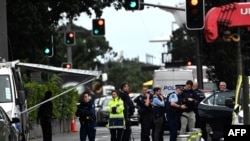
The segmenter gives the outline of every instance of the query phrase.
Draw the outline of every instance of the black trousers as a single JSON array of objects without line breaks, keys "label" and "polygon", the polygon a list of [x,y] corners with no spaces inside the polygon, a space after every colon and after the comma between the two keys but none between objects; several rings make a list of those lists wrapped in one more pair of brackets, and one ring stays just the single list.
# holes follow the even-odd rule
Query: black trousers
[{"label": "black trousers", "polygon": [[123,131],[121,141],[130,141],[131,133],[131,124],[130,120],[126,120],[125,125],[126,129]]},{"label": "black trousers", "polygon": [[152,116],[151,114],[144,113],[146,114],[140,114],[141,130],[141,141],[150,141],[150,131],[152,127],[152,119],[153,121]]},{"label": "black trousers", "polygon": [[154,136],[154,141],[163,141],[163,137],[164,129],[163,131],[164,118],[165,120],[164,115],[162,116],[155,116],[153,117],[154,125],[154,134],[153,132]]},{"label": "black trousers", "polygon": [[124,129],[110,129],[111,137],[111,141],[121,141],[121,139],[122,133]]},{"label": "black trousers", "polygon": [[41,123],[42,132],[43,136],[43,141],[52,141],[52,128],[51,123]]}]

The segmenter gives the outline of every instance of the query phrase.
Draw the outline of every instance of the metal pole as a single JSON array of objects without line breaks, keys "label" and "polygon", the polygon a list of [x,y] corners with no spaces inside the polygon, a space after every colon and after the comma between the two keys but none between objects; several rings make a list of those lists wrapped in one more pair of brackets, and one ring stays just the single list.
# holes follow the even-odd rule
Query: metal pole
[{"label": "metal pole", "polygon": [[203,37],[202,30],[199,30],[197,34],[198,36],[197,35],[198,41],[196,47],[196,61],[197,65],[196,63],[197,71],[197,81],[199,85],[198,84],[199,89],[203,89],[203,76],[202,61],[201,48],[203,44],[203,39],[202,41]]},{"label": "metal pole", "polygon": [[0,51],[1,49],[0,54],[0,59],[3,58],[7,61],[9,61],[8,45],[8,41],[7,26],[7,17],[6,10],[7,12],[6,4],[6,0],[0,0],[0,27],[1,27],[0,30]]},{"label": "metal pole", "polygon": [[[243,121],[244,125],[248,125],[250,124],[249,105],[248,107],[249,101],[249,77],[246,75],[244,70],[245,66],[241,64],[242,65],[242,75],[243,73],[242,77],[243,81],[242,79],[243,83],[243,116],[244,114]],[[237,47],[237,48],[241,49],[241,45],[242,41],[240,42],[238,42]],[[241,32],[241,28],[239,27],[238,27],[238,32],[239,36]],[[242,62],[245,58],[245,57],[243,54],[242,57],[241,63],[243,63]],[[250,0],[248,0],[241,0],[241,2],[246,2]]]}]

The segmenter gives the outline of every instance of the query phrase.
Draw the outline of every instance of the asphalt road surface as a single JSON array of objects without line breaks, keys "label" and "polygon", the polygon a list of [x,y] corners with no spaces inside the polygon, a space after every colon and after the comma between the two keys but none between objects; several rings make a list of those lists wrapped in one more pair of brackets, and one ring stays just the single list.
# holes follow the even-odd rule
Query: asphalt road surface
[{"label": "asphalt road surface", "polygon": [[[79,135],[80,132],[79,131],[80,126],[78,122],[76,125],[78,130],[78,132],[73,132],[69,133],[59,134],[53,135],[52,140],[55,141],[78,141],[80,140]],[[101,126],[103,127],[98,126],[97,128],[96,137],[95,141],[110,141],[110,134],[108,129],[106,128],[108,127]],[[132,140],[130,141],[140,141],[140,125],[138,126],[132,126],[132,136],[131,134]],[[168,132],[165,131],[164,136],[164,141],[165,141],[169,140],[169,136]],[[35,139],[31,139],[28,141],[43,141],[43,139],[41,138],[37,138]]]}]

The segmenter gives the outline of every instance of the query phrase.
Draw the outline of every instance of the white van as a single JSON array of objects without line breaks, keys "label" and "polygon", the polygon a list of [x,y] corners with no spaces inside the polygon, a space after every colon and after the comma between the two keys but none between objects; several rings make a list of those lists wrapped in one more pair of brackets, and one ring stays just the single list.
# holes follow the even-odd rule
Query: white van
[{"label": "white van", "polygon": [[[26,63],[22,63],[18,60],[9,62],[7,62],[3,59],[4,60],[0,60],[0,105],[4,110],[7,114],[10,119],[14,118],[18,118],[20,122],[13,125],[18,132],[18,141],[28,141],[29,137],[29,133],[28,112],[30,111],[36,107],[37,107],[42,104],[40,103],[28,109],[27,104],[27,98],[25,94],[22,79],[20,68],[23,68],[35,70],[40,70],[54,72],[61,72],[65,73],[78,74],[88,76],[88,79],[86,79],[85,83],[92,81],[97,77],[101,75],[100,71],[81,70],[75,69],[68,69],[51,66],[39,64]],[[81,82],[81,83],[74,87],[75,88],[79,85],[83,84],[83,82]],[[58,94],[57,96],[53,97],[53,99],[58,98]],[[65,93],[60,94],[61,95]]]},{"label": "white van", "polygon": [[103,85],[103,96],[107,96],[112,94],[111,93],[114,89],[115,91],[115,86],[111,85]]},{"label": "white van", "polygon": [[28,112],[22,113],[23,111],[27,110],[27,100],[25,96],[24,89],[19,69],[15,66],[18,62],[19,61],[12,62],[1,62],[0,65],[0,105],[5,111],[9,117],[10,119],[15,118],[19,118],[20,122],[15,124],[16,129],[19,131],[19,139],[17,140],[27,141],[28,139],[29,128],[28,127]]},{"label": "white van", "polygon": [[175,85],[185,85],[186,81],[189,80],[194,80],[194,75],[192,70],[186,70],[175,68],[171,69],[162,69],[156,70],[154,71],[153,80],[153,87],[160,86],[162,89],[162,94],[165,96],[169,93],[174,91],[175,89]]}]

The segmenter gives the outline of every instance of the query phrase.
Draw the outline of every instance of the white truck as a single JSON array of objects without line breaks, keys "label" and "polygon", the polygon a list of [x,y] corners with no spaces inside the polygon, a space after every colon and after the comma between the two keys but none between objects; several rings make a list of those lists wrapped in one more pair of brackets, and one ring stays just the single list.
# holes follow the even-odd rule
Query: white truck
[{"label": "white truck", "polygon": [[103,96],[106,96],[111,95],[111,92],[116,89],[115,88],[113,85],[103,85]]},{"label": "white truck", "polygon": [[175,85],[185,85],[186,81],[189,80],[194,80],[194,75],[192,70],[186,70],[178,68],[167,69],[163,68],[164,69],[159,69],[154,71],[153,80],[153,87],[160,86],[162,89],[162,94],[165,96],[169,93],[174,91],[175,89]]},{"label": "white truck", "polygon": [[[47,71],[57,73],[70,73],[74,74],[85,75],[87,79],[83,80],[86,82],[95,79],[95,77],[99,77],[102,73],[99,71],[80,70],[76,69],[68,69],[39,64],[26,63],[22,63],[18,60],[9,62],[5,62],[3,59],[0,63],[0,105],[5,111],[11,120],[13,118],[18,118],[20,122],[15,124],[16,129],[18,132],[18,141],[28,141],[29,137],[28,113],[31,109],[30,107],[28,110],[27,103],[27,98],[25,95],[20,68],[24,68],[34,70],[43,71]],[[60,96],[65,93],[62,93],[50,99],[51,100]],[[41,103],[33,107],[32,107],[33,108],[38,107]],[[77,86],[73,87],[76,88]]]}]

